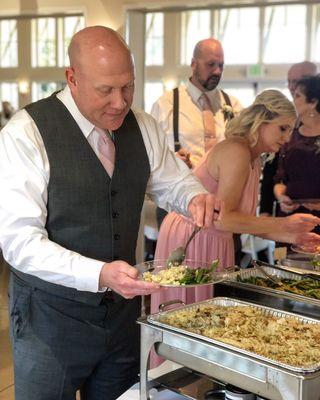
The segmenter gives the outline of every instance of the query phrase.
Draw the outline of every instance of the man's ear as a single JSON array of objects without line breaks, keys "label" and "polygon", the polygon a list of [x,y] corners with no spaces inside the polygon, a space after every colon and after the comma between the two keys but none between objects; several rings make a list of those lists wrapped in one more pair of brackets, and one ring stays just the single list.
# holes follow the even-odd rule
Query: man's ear
[{"label": "man's ear", "polygon": [[66,80],[70,88],[72,87],[76,87],[77,85],[77,80],[75,78],[75,72],[73,68],[71,67],[67,67],[65,71]]}]

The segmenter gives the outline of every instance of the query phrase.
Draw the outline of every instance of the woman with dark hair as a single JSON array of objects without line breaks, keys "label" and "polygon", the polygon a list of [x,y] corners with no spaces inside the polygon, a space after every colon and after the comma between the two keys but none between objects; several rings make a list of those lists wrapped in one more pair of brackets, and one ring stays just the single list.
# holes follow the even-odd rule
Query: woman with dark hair
[{"label": "woman with dark hair", "polygon": [[[276,178],[277,183],[274,188],[275,196],[280,204],[281,215],[290,215],[296,213],[311,213],[320,217],[320,105],[320,75],[315,75],[317,76],[304,78],[298,81],[296,90],[294,94],[294,102],[300,123],[294,131],[290,140],[283,148],[279,162],[279,166]],[[318,225],[313,232],[320,233],[320,228]]]}]

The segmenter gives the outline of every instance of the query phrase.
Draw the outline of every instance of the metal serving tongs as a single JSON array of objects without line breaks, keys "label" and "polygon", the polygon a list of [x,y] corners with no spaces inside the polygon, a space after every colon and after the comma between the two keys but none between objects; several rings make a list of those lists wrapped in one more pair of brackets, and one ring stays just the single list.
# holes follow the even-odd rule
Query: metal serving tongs
[{"label": "metal serving tongs", "polygon": [[286,272],[290,272],[301,276],[304,278],[308,278],[320,281],[320,275],[309,273],[301,272],[297,269],[284,268],[279,265],[268,264],[268,263],[258,260],[253,260],[253,262],[252,262],[255,267],[260,269],[265,275],[266,273],[263,268],[263,266],[273,268],[282,271]]},{"label": "metal serving tongs", "polygon": [[[265,266],[272,267],[274,267],[266,263],[261,262],[257,260],[253,260],[252,263],[253,264],[255,268],[257,268],[271,281],[275,284],[279,286],[283,286],[283,285],[282,281],[278,278],[267,273],[264,269]],[[259,265],[260,262],[263,265]]]}]

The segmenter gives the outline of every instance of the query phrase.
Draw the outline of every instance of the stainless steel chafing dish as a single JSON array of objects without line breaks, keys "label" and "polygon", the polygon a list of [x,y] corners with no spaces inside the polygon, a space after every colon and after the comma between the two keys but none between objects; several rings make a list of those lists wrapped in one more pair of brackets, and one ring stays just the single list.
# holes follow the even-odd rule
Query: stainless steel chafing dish
[{"label": "stainless steel chafing dish", "polygon": [[[318,319],[320,319],[320,300],[296,294],[259,286],[253,284],[238,282],[237,279],[238,276],[245,279],[250,277],[265,276],[258,268],[250,268],[241,270],[229,276],[228,280],[215,285],[214,292],[216,296],[225,296],[245,300],[283,310],[296,313]],[[310,271],[295,269],[278,269],[278,267],[264,264],[263,268],[268,274],[273,275],[279,278],[284,278],[298,280],[305,278],[303,274],[310,272]],[[316,275],[320,276],[319,272],[312,272]]]},{"label": "stainless steel chafing dish", "polygon": [[[211,377],[231,384],[255,393],[272,400],[320,400],[320,364],[311,368],[301,368],[291,367],[242,350],[229,345],[164,324],[160,321],[160,317],[165,313],[175,312],[170,310],[142,318],[138,321],[141,325],[141,358],[140,381],[140,400],[148,400],[147,381],[147,369],[149,353],[154,344],[159,355]],[[226,306],[249,305],[276,316],[285,317],[292,316],[304,323],[319,324],[320,330],[320,324],[317,320],[278,310],[267,307],[228,298],[215,298],[207,301],[186,306],[181,308],[196,307],[200,304],[212,304]]]}]

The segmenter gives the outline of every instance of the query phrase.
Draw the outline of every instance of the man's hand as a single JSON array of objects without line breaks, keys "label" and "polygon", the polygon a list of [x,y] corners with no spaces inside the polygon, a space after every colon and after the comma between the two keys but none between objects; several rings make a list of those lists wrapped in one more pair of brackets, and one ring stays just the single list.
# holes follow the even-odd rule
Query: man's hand
[{"label": "man's hand", "polygon": [[147,282],[142,281],[138,279],[139,271],[135,268],[131,266],[127,263],[123,261],[112,261],[114,262],[104,264],[100,272],[99,287],[108,287],[122,296],[127,299],[133,298],[138,295],[146,295],[160,290],[160,287],[153,283]]},{"label": "man's hand", "polygon": [[215,198],[214,194],[200,194],[194,197],[193,197],[188,206],[188,211],[193,221],[197,226],[204,227],[208,227],[212,226],[219,216],[219,212],[221,204],[219,200]]},{"label": "man's hand", "polygon": [[188,150],[184,148],[180,148],[175,154],[183,161],[184,161],[189,168],[192,169],[192,163],[190,159],[191,154]]}]

